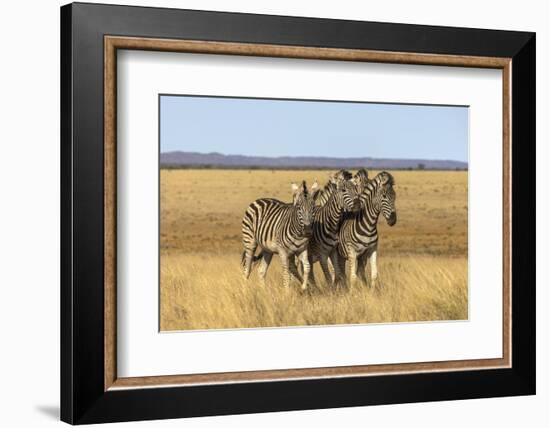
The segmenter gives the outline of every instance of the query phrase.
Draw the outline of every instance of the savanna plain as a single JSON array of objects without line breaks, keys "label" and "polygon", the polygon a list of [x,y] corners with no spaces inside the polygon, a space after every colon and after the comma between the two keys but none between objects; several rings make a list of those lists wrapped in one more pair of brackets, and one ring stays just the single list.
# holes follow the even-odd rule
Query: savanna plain
[{"label": "savanna plain", "polygon": [[[262,287],[254,270],[248,281],[243,280],[240,262],[242,253],[241,230],[242,217],[250,202],[261,197],[273,197],[287,202],[291,201],[291,182],[305,179],[310,185],[316,178],[322,186],[327,182],[329,171],[265,170],[162,169],[160,176],[160,329],[164,331],[199,329],[245,328],[451,320],[468,319],[468,175],[467,171],[390,171],[395,179],[396,204],[398,219],[396,226],[388,227],[381,215],[378,225],[379,240],[378,253],[379,289],[358,284],[352,289],[334,289],[326,284],[318,263],[314,269],[318,287],[306,293],[301,293],[298,283],[294,281],[289,290],[282,287],[280,262],[275,254],[267,275],[266,285]],[[379,171],[369,171],[372,178]]]}]

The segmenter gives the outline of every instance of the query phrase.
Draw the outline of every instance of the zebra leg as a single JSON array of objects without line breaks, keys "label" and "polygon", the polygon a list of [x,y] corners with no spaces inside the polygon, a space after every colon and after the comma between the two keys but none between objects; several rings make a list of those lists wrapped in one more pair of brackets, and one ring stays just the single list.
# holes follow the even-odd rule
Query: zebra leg
[{"label": "zebra leg", "polygon": [[[291,273],[299,283],[302,283],[302,280],[304,272],[303,264],[298,257],[294,260],[297,261],[297,270],[298,274],[295,274],[292,270],[292,265],[291,268]],[[313,269],[310,270],[309,283],[312,285],[316,287],[316,283],[313,271]]]},{"label": "zebra leg", "polygon": [[303,291],[307,290],[311,267],[310,263],[307,248],[306,250],[302,252],[299,256],[300,261],[302,262],[303,270],[304,276],[303,274],[302,291]]},{"label": "zebra leg", "polygon": [[[302,283],[302,276],[298,271],[297,267],[296,266],[296,259],[294,256],[290,256],[288,261],[290,274],[300,283]],[[300,262],[300,266],[302,266],[301,264]]]},{"label": "zebra leg", "polygon": [[[297,260],[297,270],[301,278],[303,274],[303,266],[302,264],[297,257],[293,256],[295,263]],[[301,283],[301,280],[300,281]]]},{"label": "zebra leg", "polygon": [[371,286],[375,288],[378,288],[378,279],[377,258],[377,248],[375,248],[372,252],[370,256],[371,278]]},{"label": "zebra leg", "polygon": [[262,256],[258,270],[258,274],[262,285],[265,285],[265,277],[273,256],[273,253],[267,251],[263,251],[261,255]]},{"label": "zebra leg", "polygon": [[350,251],[348,257],[349,262],[350,260],[350,288],[351,288],[355,287],[357,280],[358,257],[355,251]]},{"label": "zebra leg", "polygon": [[358,272],[358,276],[361,282],[364,286],[367,286],[368,284],[366,276],[366,267],[368,259],[368,256],[367,251],[360,256],[358,258],[357,268]]},{"label": "zebra leg", "polygon": [[243,275],[245,280],[249,280],[248,279],[250,275],[252,263],[256,249],[256,245],[248,247],[247,248],[246,246],[243,254],[243,258],[242,262],[243,266]]},{"label": "zebra leg", "polygon": [[314,271],[313,268],[314,264],[310,259],[310,269],[309,273],[308,284],[316,288],[317,288],[317,285],[316,280],[314,275]]},{"label": "zebra leg", "polygon": [[319,260],[325,279],[326,285],[329,286],[333,285],[334,281],[334,279],[331,274],[328,265],[328,258],[325,256],[321,256]]},{"label": "zebra leg", "polygon": [[296,270],[296,268],[293,262],[289,260],[289,256],[284,252],[279,250],[279,254],[281,261],[283,273],[283,284],[286,290],[287,288],[288,290],[290,283],[290,269],[289,265],[292,265]]},{"label": "zebra leg", "polygon": [[333,265],[334,275],[333,282],[335,286],[346,285],[345,266],[345,259],[339,254],[337,250],[333,250],[330,255],[330,259]]}]

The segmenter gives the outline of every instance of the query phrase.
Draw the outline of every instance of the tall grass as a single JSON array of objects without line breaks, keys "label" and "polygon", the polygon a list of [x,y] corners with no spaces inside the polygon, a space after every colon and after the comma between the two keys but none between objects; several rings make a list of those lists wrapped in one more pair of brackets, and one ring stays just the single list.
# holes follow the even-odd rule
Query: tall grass
[{"label": "tall grass", "polygon": [[427,256],[403,257],[386,256],[380,259],[379,268],[382,288],[376,290],[359,284],[351,290],[344,289],[336,290],[325,285],[320,271],[316,271],[318,288],[303,294],[295,281],[288,290],[282,286],[280,264],[275,257],[270,269],[265,287],[261,285],[254,272],[248,281],[243,281],[238,261],[239,254],[184,254],[163,256],[161,272],[161,330],[210,329],[267,327],[423,321],[467,319],[467,264],[465,258],[431,257]]}]

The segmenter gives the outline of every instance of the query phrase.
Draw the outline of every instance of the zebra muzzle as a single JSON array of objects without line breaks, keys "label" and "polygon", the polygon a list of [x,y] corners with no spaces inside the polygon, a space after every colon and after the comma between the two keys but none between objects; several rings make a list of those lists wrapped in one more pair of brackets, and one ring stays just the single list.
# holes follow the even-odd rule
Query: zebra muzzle
[{"label": "zebra muzzle", "polygon": [[397,220],[397,215],[395,211],[393,212],[392,212],[387,220],[387,224],[390,226],[392,226],[396,224]]}]

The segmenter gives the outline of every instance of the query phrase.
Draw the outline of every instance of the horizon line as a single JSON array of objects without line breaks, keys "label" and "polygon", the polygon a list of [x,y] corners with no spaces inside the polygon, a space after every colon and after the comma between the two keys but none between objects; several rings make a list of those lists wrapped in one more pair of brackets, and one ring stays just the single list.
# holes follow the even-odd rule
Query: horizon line
[{"label": "horizon line", "polygon": [[239,156],[251,158],[252,157],[269,159],[292,158],[308,158],[331,159],[338,159],[342,160],[359,159],[386,160],[407,160],[414,161],[418,160],[427,161],[436,161],[457,162],[469,164],[468,160],[447,159],[429,158],[388,157],[357,156],[353,157],[326,156],[312,155],[283,155],[275,156],[255,155],[239,154],[231,153],[231,154],[213,151],[209,152],[188,151],[182,150],[172,150],[170,151],[160,151],[159,154],[182,153],[205,155]]}]

